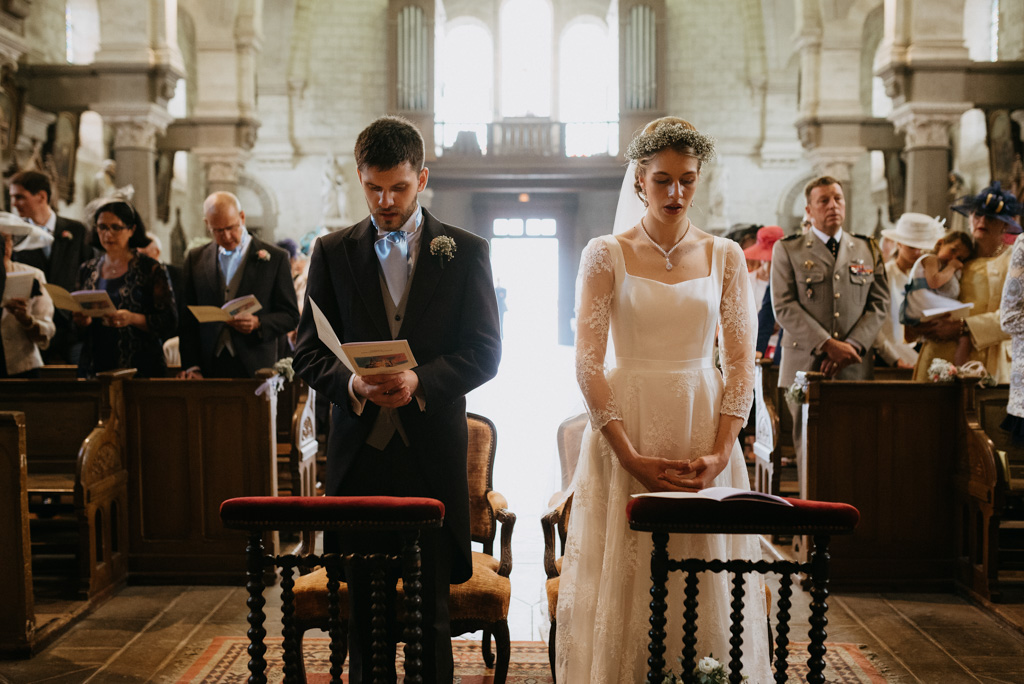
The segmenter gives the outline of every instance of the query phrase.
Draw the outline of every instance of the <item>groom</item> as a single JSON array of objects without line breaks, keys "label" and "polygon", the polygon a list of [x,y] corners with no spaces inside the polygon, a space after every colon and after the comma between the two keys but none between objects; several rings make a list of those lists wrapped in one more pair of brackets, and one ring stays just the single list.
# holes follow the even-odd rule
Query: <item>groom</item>
[{"label": "groom", "polygon": [[[416,196],[426,188],[428,171],[424,166],[424,143],[420,132],[405,119],[390,116],[379,118],[359,134],[355,147],[358,178],[371,215],[354,226],[319,239],[310,259],[306,295],[321,309],[342,343],[406,339],[419,366],[395,375],[363,376],[353,375],[318,338],[311,305],[303,308],[293,366],[314,389],[333,402],[328,450],[326,495],[429,496],[445,504],[444,527],[423,536],[423,654],[425,682],[452,682],[453,666],[448,610],[449,583],[464,583],[471,575],[465,394],[495,376],[500,356],[499,322],[486,240],[441,222],[420,207]],[[368,577],[350,572],[348,579],[352,601],[349,633],[350,683],[369,682],[372,674]],[[327,539],[328,550],[362,550],[372,539]]]}]

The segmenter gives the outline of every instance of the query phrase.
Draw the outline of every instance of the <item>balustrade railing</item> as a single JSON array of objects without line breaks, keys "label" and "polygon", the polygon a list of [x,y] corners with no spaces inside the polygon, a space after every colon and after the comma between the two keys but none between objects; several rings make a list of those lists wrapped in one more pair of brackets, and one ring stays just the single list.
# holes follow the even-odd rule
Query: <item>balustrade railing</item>
[{"label": "balustrade railing", "polygon": [[552,157],[579,157],[618,155],[618,121],[588,122],[564,122],[545,119],[505,119],[499,122],[476,123],[435,122],[435,139],[438,143],[436,151],[438,156]]}]

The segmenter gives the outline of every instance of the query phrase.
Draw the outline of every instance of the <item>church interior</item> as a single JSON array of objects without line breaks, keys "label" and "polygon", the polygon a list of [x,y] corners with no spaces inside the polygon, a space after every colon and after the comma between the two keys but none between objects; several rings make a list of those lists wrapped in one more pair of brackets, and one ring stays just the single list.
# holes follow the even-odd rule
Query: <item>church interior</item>
[{"label": "church interior", "polygon": [[[60,215],[86,222],[89,201],[126,190],[169,265],[181,266],[188,251],[209,242],[202,199],[219,190],[238,196],[249,232],[266,242],[294,241],[302,260],[318,237],[355,224],[368,214],[352,150],[359,132],[378,116],[397,113],[424,134],[429,181],[419,203],[432,214],[487,239],[502,319],[502,361],[496,378],[467,395],[468,412],[486,417],[496,433],[489,484],[514,514],[506,626],[512,642],[510,682],[549,682],[550,584],[557,576],[559,496],[570,484],[584,406],[573,368],[577,274],[586,243],[612,230],[631,139],[649,120],[679,115],[717,140],[717,159],[703,170],[690,216],[701,229],[740,240],[766,225],[799,234],[808,180],[825,174],[841,181],[847,197],[845,231],[878,239],[907,211],[940,217],[950,229],[971,230],[951,204],[998,181],[1021,197],[1024,182],[1024,0],[1,0],[0,5],[0,161],[6,184],[17,171],[37,170],[52,178],[51,208]],[[298,381],[256,378],[199,396],[183,381],[110,377],[85,381],[44,366],[45,387],[0,379],[1,527],[0,682],[230,682],[246,677],[246,534],[222,528],[217,507],[233,496],[314,494],[324,455],[323,424]],[[770,493],[852,503],[862,512],[856,532],[832,540],[828,620],[829,682],[1024,682],[1024,455],[997,428],[1006,411],[1008,385],[911,383],[909,372],[887,367],[868,382],[809,381],[804,409],[807,459],[817,463],[797,486],[786,390],[775,387],[778,369],[759,361],[755,407],[741,436],[753,486]],[[49,464],[63,459],[78,480],[58,502],[32,491],[33,451]],[[85,440],[111,440],[94,468],[114,471],[121,493],[83,513],[90,499],[109,496],[85,482]],[[808,538],[764,534],[764,557],[807,560]],[[811,592],[795,588],[790,639],[802,643],[811,625]],[[309,681],[327,681],[327,648],[312,631],[307,639]],[[281,585],[266,591],[268,640],[281,638]],[[457,637],[473,667],[481,662],[479,626]],[[36,540],[62,517],[72,520],[54,551]],[[298,537],[284,532],[266,537],[269,547],[288,551]],[[491,683],[494,670],[479,667],[459,681]],[[274,401],[254,391],[268,382],[282,388]]]}]

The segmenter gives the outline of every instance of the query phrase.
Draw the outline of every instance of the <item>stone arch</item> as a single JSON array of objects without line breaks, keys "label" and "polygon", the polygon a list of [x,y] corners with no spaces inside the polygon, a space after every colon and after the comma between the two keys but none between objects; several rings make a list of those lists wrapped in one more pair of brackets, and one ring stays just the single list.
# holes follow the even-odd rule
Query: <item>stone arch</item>
[{"label": "stone arch", "polygon": [[802,198],[805,186],[811,180],[818,175],[813,171],[807,171],[793,180],[785,188],[783,192],[779,194],[780,199],[776,207],[776,223],[789,235],[799,232],[799,223],[804,213],[795,214],[795,208],[798,202],[798,198]]},{"label": "stone arch", "polygon": [[278,225],[279,212],[277,198],[258,178],[242,171],[238,177],[237,193],[246,214],[246,223],[262,240],[273,243]]}]

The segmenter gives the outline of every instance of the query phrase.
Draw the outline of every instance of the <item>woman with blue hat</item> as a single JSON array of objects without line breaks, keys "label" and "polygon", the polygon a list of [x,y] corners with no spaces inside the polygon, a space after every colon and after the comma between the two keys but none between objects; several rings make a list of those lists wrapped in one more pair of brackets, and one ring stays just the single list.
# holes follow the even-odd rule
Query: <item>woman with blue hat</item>
[{"label": "woman with blue hat", "polygon": [[996,181],[976,195],[963,197],[950,208],[968,217],[976,248],[975,257],[964,264],[959,301],[973,304],[970,317],[958,320],[947,317],[917,326],[908,333],[923,337],[924,341],[915,370],[914,380],[925,381],[931,361],[937,358],[952,361],[960,338],[968,338],[970,346],[969,360],[981,362],[998,383],[1010,382],[1010,337],[1000,328],[1000,309],[1004,283],[1010,264],[1009,244],[1022,229],[1018,219],[1022,207],[1015,196]]}]

